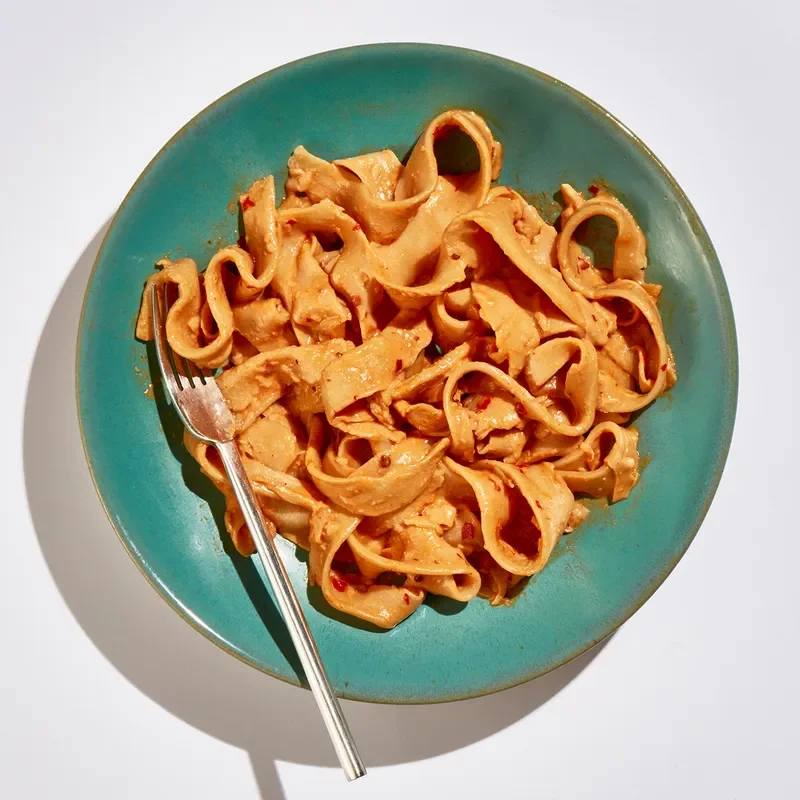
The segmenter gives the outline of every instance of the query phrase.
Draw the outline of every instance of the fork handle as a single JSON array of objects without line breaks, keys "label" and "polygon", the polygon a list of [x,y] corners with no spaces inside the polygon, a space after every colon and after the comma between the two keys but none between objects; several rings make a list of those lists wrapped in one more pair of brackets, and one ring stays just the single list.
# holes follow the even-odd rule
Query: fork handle
[{"label": "fork handle", "polygon": [[347,779],[351,781],[363,776],[366,771],[338,701],[335,696],[302,610],[274,541],[268,534],[266,524],[235,444],[231,441],[219,444],[215,443],[272,588],[308,681]]}]

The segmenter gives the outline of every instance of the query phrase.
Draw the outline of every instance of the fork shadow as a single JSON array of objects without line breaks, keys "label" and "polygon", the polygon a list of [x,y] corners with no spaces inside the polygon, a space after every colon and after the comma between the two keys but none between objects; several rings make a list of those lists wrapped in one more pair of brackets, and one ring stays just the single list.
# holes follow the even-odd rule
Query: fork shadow
[{"label": "fork shadow", "polygon": [[[117,541],[94,490],[85,461],[77,421],[74,385],[75,343],[81,304],[88,277],[108,223],[91,240],[71,271],[52,308],[38,344],[27,391],[23,436],[25,483],[32,519],[45,560],[65,603],[95,646],[132,684],[167,711],[204,732],[248,751],[262,798],[284,797],[275,766],[276,760],[330,767],[337,764],[310,692],[275,680],[228,656],[187,625],[148,586]],[[467,746],[509,726],[542,706],[582,671],[600,651],[602,645],[548,675],[497,695],[434,706],[390,706],[344,701],[344,709],[368,767],[401,763],[428,758]]]}]

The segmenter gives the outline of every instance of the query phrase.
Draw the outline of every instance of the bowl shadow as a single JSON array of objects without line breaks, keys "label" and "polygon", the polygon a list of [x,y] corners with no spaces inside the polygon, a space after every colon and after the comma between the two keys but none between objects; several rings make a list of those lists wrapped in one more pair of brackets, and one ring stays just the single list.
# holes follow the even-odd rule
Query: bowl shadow
[{"label": "bowl shadow", "polygon": [[[75,343],[86,284],[109,222],[102,226],[72,268],[50,312],[38,344],[27,389],[23,436],[25,485],[32,520],[44,558],[65,603],[91,641],[125,678],[162,708],[200,730],[247,751],[263,798],[284,796],[275,767],[276,760],[330,767],[337,764],[310,692],[271,678],[224,653],[183,621],[150,588],[118,542],[96,494],[84,456],[78,424],[75,396]],[[425,759],[465,747],[507,727],[534,712],[584,670],[602,649],[603,644],[547,675],[501,693],[465,701],[428,706],[393,706],[344,701],[344,709],[368,768]],[[258,606],[269,595],[262,589],[250,595]]]}]

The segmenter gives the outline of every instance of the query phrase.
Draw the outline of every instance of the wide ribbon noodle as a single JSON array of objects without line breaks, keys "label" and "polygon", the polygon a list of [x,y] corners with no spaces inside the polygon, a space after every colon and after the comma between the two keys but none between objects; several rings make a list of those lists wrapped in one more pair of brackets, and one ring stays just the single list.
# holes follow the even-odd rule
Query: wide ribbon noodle
[{"label": "wide ribbon noodle", "polygon": [[[646,281],[646,239],[629,210],[609,192],[592,185],[591,197],[563,184],[564,210],[554,228],[513,188],[493,185],[502,169],[502,149],[484,120],[472,111],[449,110],[430,121],[404,165],[390,150],[329,161],[298,146],[289,160],[285,199],[277,205],[273,176],[257,180],[240,199],[244,232],[238,244],[220,248],[202,273],[190,258],[162,259],[145,286],[136,333],[141,340],[152,340],[149,285],[171,284],[174,297],[165,325],[173,351],[207,369],[223,368],[217,381],[235,419],[236,441],[269,529],[309,551],[309,579],[334,609],[384,628],[392,628],[419,608],[428,592],[466,603],[480,593],[496,605],[511,601],[516,585],[545,567],[560,538],[585,519],[590,511],[577,497],[626,499],[639,479],[638,432],[628,420],[676,383],[676,369],[657,308],[661,287]],[[226,500],[225,526],[237,551],[247,557],[255,546],[215,449],[187,434],[185,446]],[[595,263],[578,242],[592,217],[605,217],[617,227],[612,264]],[[472,148],[472,169],[443,175],[441,153],[454,141]]]}]

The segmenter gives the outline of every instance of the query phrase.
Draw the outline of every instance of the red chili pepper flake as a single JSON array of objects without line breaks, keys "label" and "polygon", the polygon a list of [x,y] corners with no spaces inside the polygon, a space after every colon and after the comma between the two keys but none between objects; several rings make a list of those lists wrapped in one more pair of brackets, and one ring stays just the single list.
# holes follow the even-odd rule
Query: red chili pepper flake
[{"label": "red chili pepper flake", "polygon": [[359,223],[355,222],[353,226],[353,231],[360,231],[361,229],[361,227]]},{"label": "red chili pepper flake", "polygon": [[519,402],[515,404],[515,409],[519,416],[525,416],[525,409],[522,403]]},{"label": "red chili pepper flake", "polygon": [[461,257],[459,253],[452,252],[450,256],[452,260],[459,260]]},{"label": "red chili pepper flake", "polygon": [[585,270],[589,268],[591,264],[587,259],[583,258],[579,258],[578,263],[581,270]]},{"label": "red chili pepper flake", "polygon": [[589,186],[589,191],[594,195],[598,194],[600,191],[600,187],[594,183]]},{"label": "red chili pepper flake", "polygon": [[475,530],[474,524],[470,522],[467,522],[462,526],[461,535],[462,540],[470,540],[474,538]]},{"label": "red chili pepper flake", "polygon": [[540,510],[544,508],[538,499],[536,501],[535,499],[535,504]]},{"label": "red chili pepper flake", "polygon": [[517,468],[522,469],[526,468],[530,466],[532,462],[521,462],[516,464]]},{"label": "red chili pepper flake", "polygon": [[486,395],[478,402],[477,408],[480,412],[487,409],[491,402],[491,396]]},{"label": "red chili pepper flake", "polygon": [[246,194],[241,201],[241,207],[243,212],[244,212],[255,206],[255,202]]},{"label": "red chili pepper flake", "polygon": [[352,301],[354,307],[358,307],[362,304],[362,300],[361,296],[355,296]]},{"label": "red chili pepper flake", "polygon": [[667,369],[667,364],[663,364],[660,369],[661,369],[662,372],[665,372]]},{"label": "red chili pepper flake", "polygon": [[591,316],[592,316],[593,321],[597,322],[597,318],[596,315],[592,314]]},{"label": "red chili pepper flake", "polygon": [[383,468],[387,468],[391,466],[391,457],[387,454],[382,454],[379,458],[379,465]]},{"label": "red chili pepper flake", "polygon": [[395,367],[396,371],[400,371],[403,367],[403,363],[401,359],[397,359]]},{"label": "red chili pepper flake", "polygon": [[331,581],[332,585],[337,591],[342,592],[346,591],[348,585],[346,581],[339,577],[331,574]]},{"label": "red chili pepper flake", "polygon": [[410,598],[408,594],[406,593],[404,593],[403,598],[404,602],[406,605],[410,605]]}]

